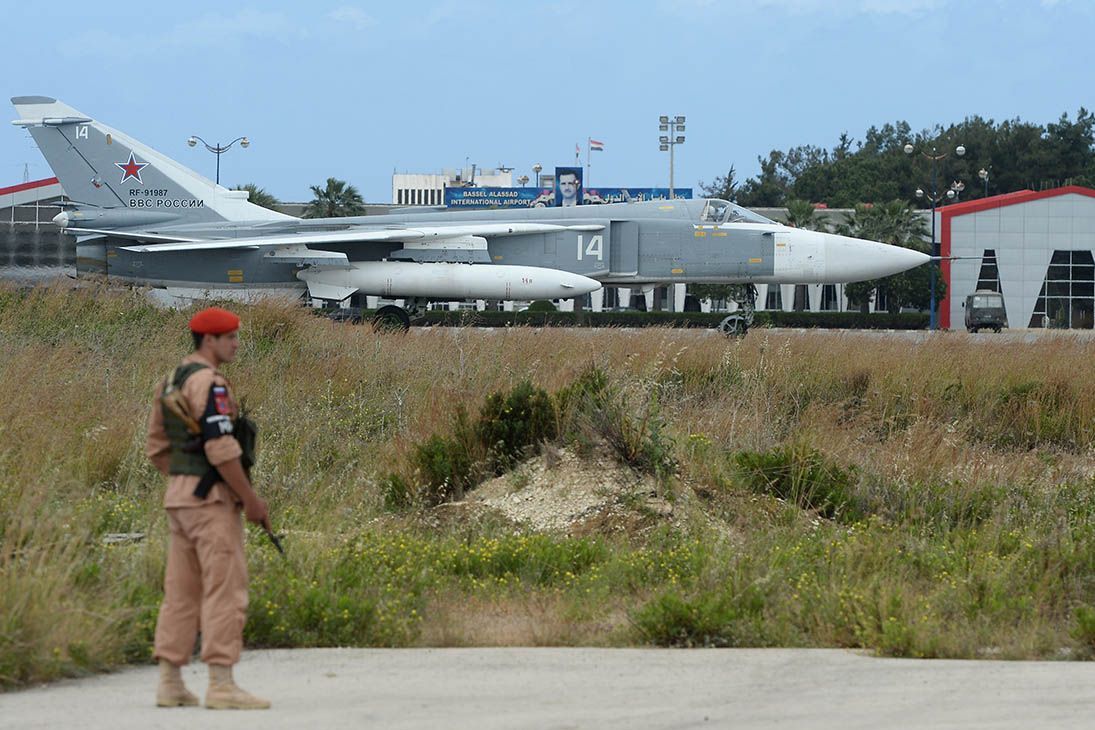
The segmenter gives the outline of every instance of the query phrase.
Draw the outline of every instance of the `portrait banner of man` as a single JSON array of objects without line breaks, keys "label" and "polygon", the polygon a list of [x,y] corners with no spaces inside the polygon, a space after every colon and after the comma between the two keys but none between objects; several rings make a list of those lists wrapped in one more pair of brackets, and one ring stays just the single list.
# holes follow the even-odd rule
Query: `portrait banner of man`
[{"label": "portrait banner of man", "polygon": [[582,204],[583,180],[583,167],[555,167],[555,206],[560,207],[568,207]]}]

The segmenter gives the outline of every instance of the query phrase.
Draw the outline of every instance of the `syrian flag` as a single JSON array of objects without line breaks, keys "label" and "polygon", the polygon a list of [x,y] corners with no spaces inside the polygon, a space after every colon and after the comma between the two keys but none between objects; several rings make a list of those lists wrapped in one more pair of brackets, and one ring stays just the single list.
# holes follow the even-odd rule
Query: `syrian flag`
[{"label": "syrian flag", "polygon": [[600,141],[594,140],[591,137],[589,140],[589,147],[591,151],[604,151],[604,143]]}]

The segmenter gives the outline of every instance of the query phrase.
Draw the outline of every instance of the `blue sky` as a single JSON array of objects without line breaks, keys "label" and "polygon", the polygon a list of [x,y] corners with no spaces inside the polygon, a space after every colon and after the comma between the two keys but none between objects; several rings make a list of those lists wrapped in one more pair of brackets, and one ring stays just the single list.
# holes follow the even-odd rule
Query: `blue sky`
[{"label": "blue sky", "polygon": [[[376,3],[318,0],[307,3],[255,2],[115,3],[57,1],[6,5],[4,96],[36,94],[56,97],[212,177],[214,156],[184,144],[191,133],[216,142],[248,134],[253,144],[222,157],[222,183],[255,182],[285,201],[310,199],[309,186],[332,176],[350,181],[372,202],[390,201],[392,172],[434,172],[471,162],[485,168],[504,164],[531,176],[531,167],[573,164],[575,144],[592,137],[605,143],[605,151],[592,155],[591,185],[664,186],[668,181],[668,154],[658,151],[658,115],[687,115],[686,143],[676,150],[675,185],[697,185],[736,167],[740,180],[758,173],[757,156],[800,143],[832,147],[844,130],[860,140],[868,126],[906,119],[916,130],[977,115],[998,120],[1015,117],[1042,123],[1095,104],[1095,2],[1088,0],[659,0],[647,2],[439,0],[434,2]],[[51,175],[27,133],[6,124],[0,139],[0,187],[22,181],[26,162],[33,180]]]}]

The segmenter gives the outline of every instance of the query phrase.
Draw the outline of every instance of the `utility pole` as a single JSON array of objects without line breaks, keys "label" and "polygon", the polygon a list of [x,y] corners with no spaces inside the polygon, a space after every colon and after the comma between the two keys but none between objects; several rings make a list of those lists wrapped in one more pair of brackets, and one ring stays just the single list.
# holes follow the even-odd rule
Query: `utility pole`
[{"label": "utility pole", "polygon": [[248,147],[250,143],[246,136],[239,137],[226,145],[212,145],[200,137],[195,135],[188,138],[187,143],[189,147],[195,147],[200,142],[204,145],[207,150],[216,155],[216,176],[215,181],[219,186],[220,155],[229,150],[235,143],[239,142],[242,149]]},{"label": "utility pole", "polygon": [[[939,153],[933,144],[930,152],[922,149],[923,156],[931,161],[930,191],[926,192],[921,187],[916,190],[916,198],[928,197],[931,207],[932,231],[930,271],[930,305],[929,330],[937,330],[937,322],[936,283],[938,264],[940,255],[936,238],[936,205],[942,201],[955,199],[962,188],[957,187],[957,182],[944,192],[939,191],[937,185],[937,166],[940,161],[948,157],[950,153],[946,151]],[[906,155],[912,155],[916,149],[911,143],[907,143],[903,148]],[[964,156],[966,150],[964,146],[958,145],[953,152],[959,157]]]}]

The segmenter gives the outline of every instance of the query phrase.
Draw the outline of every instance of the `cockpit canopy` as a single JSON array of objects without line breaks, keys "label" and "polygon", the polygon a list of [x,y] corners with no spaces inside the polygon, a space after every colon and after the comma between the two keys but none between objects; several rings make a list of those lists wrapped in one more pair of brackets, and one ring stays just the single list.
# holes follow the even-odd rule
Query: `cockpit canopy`
[{"label": "cockpit canopy", "polygon": [[726,223],[735,223],[742,222],[771,224],[775,222],[731,202],[719,199],[708,199],[700,218],[701,223],[719,225]]}]

